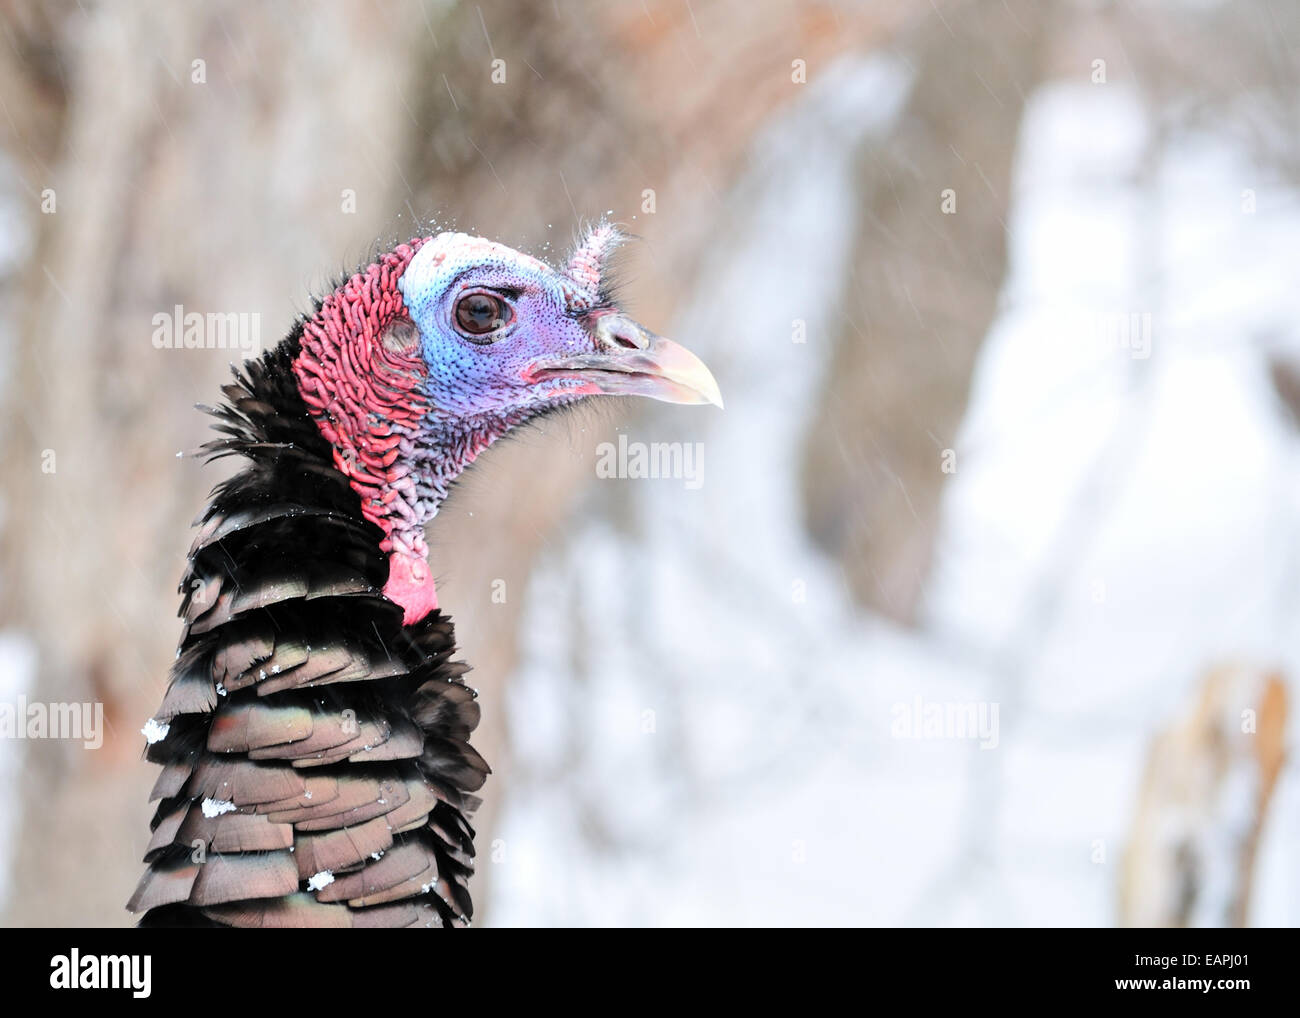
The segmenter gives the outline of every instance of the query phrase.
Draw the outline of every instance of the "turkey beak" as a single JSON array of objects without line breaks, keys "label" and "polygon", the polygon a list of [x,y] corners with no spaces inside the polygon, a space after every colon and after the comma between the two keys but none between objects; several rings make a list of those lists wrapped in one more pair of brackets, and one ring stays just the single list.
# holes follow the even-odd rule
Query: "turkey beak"
[{"label": "turkey beak", "polygon": [[653,333],[620,313],[606,313],[597,318],[593,329],[598,351],[535,364],[531,373],[533,381],[549,377],[568,377],[580,380],[594,393],[617,395],[637,395],[677,404],[712,404],[722,409],[723,401],[716,381],[701,359],[680,345]]}]

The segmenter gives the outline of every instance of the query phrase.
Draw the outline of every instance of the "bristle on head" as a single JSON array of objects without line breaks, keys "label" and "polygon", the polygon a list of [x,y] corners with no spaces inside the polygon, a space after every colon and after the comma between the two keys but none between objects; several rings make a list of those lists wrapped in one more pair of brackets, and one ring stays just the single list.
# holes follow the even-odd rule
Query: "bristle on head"
[{"label": "bristle on head", "polygon": [[606,220],[602,220],[587,230],[586,235],[569,257],[565,272],[579,288],[575,305],[584,302],[596,306],[605,300],[608,289],[606,275],[608,257],[628,238],[620,228]]}]

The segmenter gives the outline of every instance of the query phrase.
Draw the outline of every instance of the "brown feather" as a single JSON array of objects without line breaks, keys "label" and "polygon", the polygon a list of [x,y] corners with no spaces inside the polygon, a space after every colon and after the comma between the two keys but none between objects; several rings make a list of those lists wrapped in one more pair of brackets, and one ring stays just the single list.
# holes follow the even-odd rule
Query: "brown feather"
[{"label": "brown feather", "polygon": [[205,755],[199,761],[185,787],[188,795],[232,802],[241,807],[282,800],[306,792],[304,779],[291,767],[277,764],[267,764],[241,759],[226,759]]},{"label": "brown feather", "polygon": [[[424,844],[413,840],[394,847],[379,860],[364,866],[361,870],[337,878],[331,883],[316,892],[318,900],[325,902],[342,901],[365,904],[363,900],[397,887],[404,887],[407,881],[423,875],[436,866],[435,856]],[[436,877],[436,872],[423,882],[430,882]],[[420,894],[418,885],[410,894]]]},{"label": "brown feather", "polygon": [[295,893],[281,898],[241,901],[203,908],[204,914],[217,921],[233,927],[253,928],[348,928],[354,925],[349,909],[342,905],[330,905],[319,903],[311,894]]},{"label": "brown feather", "polygon": [[186,860],[161,866],[151,866],[144,874],[127,906],[129,910],[136,912],[188,900],[199,873],[200,865]]},{"label": "brown feather", "polygon": [[392,812],[409,801],[409,794],[404,783],[395,777],[379,782],[373,798],[341,812],[295,821],[295,827],[301,832],[327,830],[360,823]]},{"label": "brown feather", "polygon": [[387,852],[393,843],[393,834],[385,818],[381,816],[356,826],[319,834],[300,834],[297,840],[295,855],[300,875],[304,880],[323,870],[336,871],[353,868],[364,863],[375,855]]},{"label": "brown feather", "polygon": [[210,855],[201,866],[188,901],[195,905],[213,905],[225,902],[253,898],[272,898],[294,893],[298,887],[297,868],[289,851],[266,853],[218,855]]},{"label": "brown feather", "polygon": [[150,795],[150,801],[165,798],[170,798],[178,795],[190,777],[194,766],[191,758],[182,758],[172,761],[164,766],[157,779]]},{"label": "brown feather", "polygon": [[306,708],[292,705],[277,707],[257,701],[227,704],[217,711],[209,731],[207,747],[215,753],[246,752],[253,749],[304,740],[311,735],[313,726],[311,714]]}]

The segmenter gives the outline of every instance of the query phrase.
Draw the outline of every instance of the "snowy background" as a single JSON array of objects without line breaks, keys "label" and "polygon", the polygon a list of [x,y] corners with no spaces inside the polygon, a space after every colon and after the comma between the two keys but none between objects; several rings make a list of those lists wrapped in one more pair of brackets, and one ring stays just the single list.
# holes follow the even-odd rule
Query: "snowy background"
[{"label": "snowy background", "polygon": [[[790,320],[834,305],[833,267],[845,254],[851,195],[844,180],[853,131],[873,131],[862,96],[882,115],[907,84],[901,67],[880,59],[843,62],[759,142],[758,171],[740,183],[748,218],[734,246],[699,285],[707,298],[678,318],[674,335],[707,337],[729,405],[706,433],[707,482],[698,493],[662,480],[612,511],[595,492],[586,523],[549,557],[529,593],[527,657],[510,701],[519,780],[502,823],[501,923],[1106,925],[1115,921],[1115,869],[1135,811],[1138,780],[1151,734],[1187,696],[1206,661],[1239,659],[1300,667],[1296,611],[1296,434],[1272,395],[1267,366],[1300,322],[1300,225],[1294,193],[1262,187],[1255,214],[1242,214],[1242,184],[1262,179],[1246,154],[1211,136],[1178,146],[1143,180],[1150,125],[1131,89],[1050,83],[1030,96],[1015,161],[1009,274],[981,357],[945,503],[938,562],[920,633],[907,633],[856,614],[835,569],[801,534],[793,484],[802,420],[770,409],[808,405],[819,390],[818,334],[830,323],[809,320],[810,347],[790,343]],[[1300,916],[1300,791],[1293,766],[1286,770],[1263,845],[1254,922],[1292,926]],[[989,751],[970,741],[894,738],[894,706],[924,702],[1000,704],[1000,743]],[[1151,322],[1130,338],[1111,309],[1139,309]]]}]

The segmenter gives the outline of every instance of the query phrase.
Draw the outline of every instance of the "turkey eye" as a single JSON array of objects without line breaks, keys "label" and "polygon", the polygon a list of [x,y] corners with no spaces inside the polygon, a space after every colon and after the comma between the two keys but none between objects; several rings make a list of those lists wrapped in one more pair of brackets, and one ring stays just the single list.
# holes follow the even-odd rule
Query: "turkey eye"
[{"label": "turkey eye", "polygon": [[509,304],[502,298],[493,294],[481,292],[473,292],[459,298],[455,307],[455,317],[458,328],[469,337],[484,337],[505,327],[511,321],[513,314]]}]

